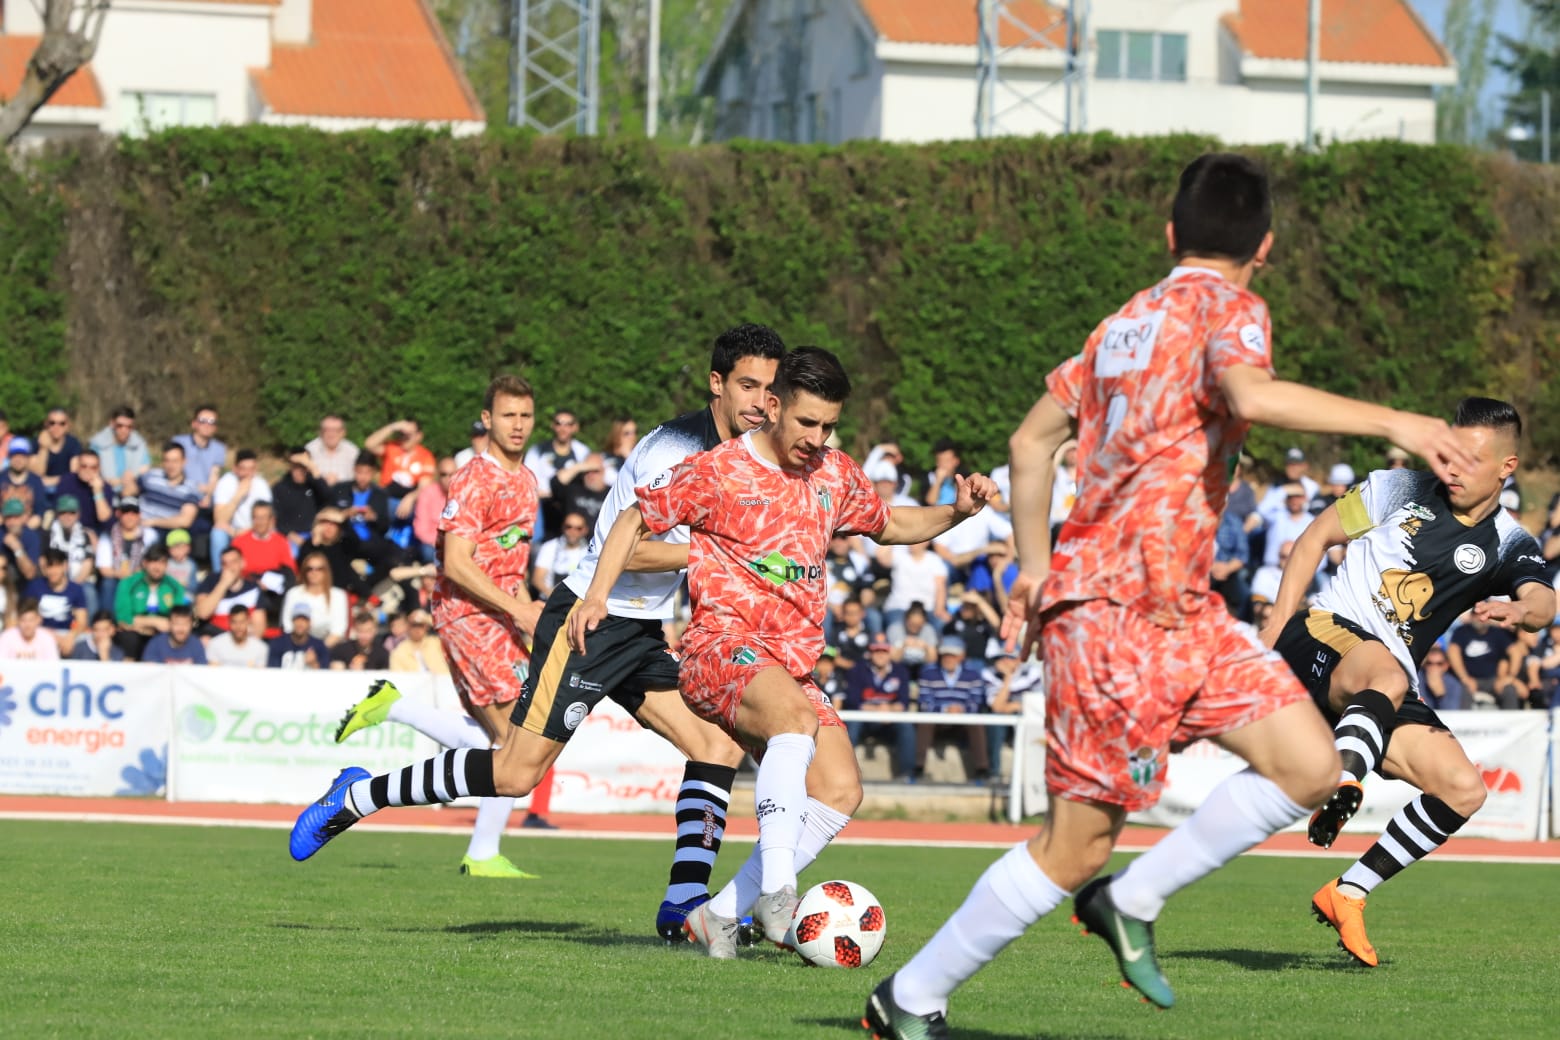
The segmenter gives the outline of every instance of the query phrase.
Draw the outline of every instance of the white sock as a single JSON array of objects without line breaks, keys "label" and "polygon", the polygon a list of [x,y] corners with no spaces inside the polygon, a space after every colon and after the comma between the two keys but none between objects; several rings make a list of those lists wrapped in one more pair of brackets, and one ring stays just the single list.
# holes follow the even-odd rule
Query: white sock
[{"label": "white sock", "polygon": [[[795,857],[795,870],[798,874],[807,868],[849,821],[850,817],[809,797],[803,826]],[[759,896],[762,870],[760,851],[756,845],[754,851],[727,885],[713,897],[710,904],[711,912],[724,917],[741,917],[749,912]]]},{"label": "white sock", "polygon": [[1248,767],[1220,783],[1193,815],[1130,864],[1111,881],[1110,894],[1117,908],[1127,915],[1153,922],[1169,897],[1305,815],[1306,810],[1289,799],[1278,786]]},{"label": "white sock", "polygon": [[500,839],[507,825],[515,799],[511,797],[485,797],[480,799],[475,823],[467,854],[473,861],[482,861],[498,855]]},{"label": "white sock", "polygon": [[919,952],[894,975],[893,997],[896,1003],[913,1015],[946,1011],[949,995],[1041,917],[1058,907],[1069,894],[1049,879],[1032,858],[1025,843],[1017,845],[986,870],[963,903]]},{"label": "white sock", "polygon": [[762,866],[762,892],[776,892],[788,885],[794,887],[797,882],[795,858],[804,824],[803,818],[807,807],[806,774],[816,748],[814,738],[803,734],[783,733],[769,739],[756,775],[754,791],[759,830],[759,848]]},{"label": "white sock", "polygon": [[386,716],[387,720],[407,725],[447,748],[475,748],[486,749],[492,746],[491,740],[476,721],[463,713],[440,708],[404,696],[391,704]]}]

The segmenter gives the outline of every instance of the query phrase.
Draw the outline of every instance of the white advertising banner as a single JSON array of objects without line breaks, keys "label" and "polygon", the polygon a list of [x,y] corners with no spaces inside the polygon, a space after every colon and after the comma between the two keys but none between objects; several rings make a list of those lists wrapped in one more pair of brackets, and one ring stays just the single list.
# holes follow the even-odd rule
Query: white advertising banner
[{"label": "white advertising banner", "polygon": [[[341,768],[355,764],[377,774],[427,758],[439,750],[434,742],[403,725],[385,723],[359,732],[337,746],[333,732],[345,710],[364,696],[373,673],[351,672],[254,670],[216,667],[175,669],[173,684],[173,759],[169,788],[169,800],[304,804],[318,797]],[[403,696],[433,703],[435,694],[429,676],[399,673],[393,677]]]},{"label": "white advertising banner", "polygon": [[6,793],[97,796],[161,794],[164,789],[169,751],[170,694],[166,668],[146,665],[123,666],[98,662],[52,662],[0,661],[0,790]]},{"label": "white advertising banner", "polygon": [[563,813],[673,813],[686,759],[671,744],[641,726],[616,703],[606,698],[584,719],[554,767],[553,810]]},{"label": "white advertising banner", "polygon": [[[1459,836],[1519,840],[1547,838],[1547,823],[1540,810],[1547,777],[1548,717],[1544,712],[1440,712],[1482,774],[1489,793],[1485,806],[1459,831]],[[1171,757],[1167,788],[1158,806],[1130,817],[1133,822],[1171,826],[1191,815],[1218,782],[1245,766],[1241,759],[1209,743],[1200,742]],[[1366,781],[1363,806],[1346,827],[1345,833],[1380,833],[1394,813],[1418,793],[1409,784],[1372,777]],[[1292,830],[1303,830],[1306,822],[1301,820]]]}]

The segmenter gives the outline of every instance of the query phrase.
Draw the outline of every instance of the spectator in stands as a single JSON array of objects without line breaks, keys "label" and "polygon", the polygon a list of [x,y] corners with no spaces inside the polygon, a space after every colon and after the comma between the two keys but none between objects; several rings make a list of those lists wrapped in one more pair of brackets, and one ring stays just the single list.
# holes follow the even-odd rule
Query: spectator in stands
[{"label": "spectator in stands", "polygon": [[148,445],[136,428],[136,412],[127,405],[114,409],[109,424],[91,438],[89,445],[100,456],[103,478],[117,495],[133,494],[140,477],[150,468],[151,462]]},{"label": "spectator in stands", "polygon": [[[995,714],[1021,714],[1024,710],[1024,700],[1027,694],[1043,698],[1043,664],[1034,656],[1021,665],[1016,654],[1000,642],[988,653],[991,663],[983,673],[987,688],[988,705],[986,711]],[[1000,778],[1002,747],[1010,741],[1013,732],[1010,728],[993,726],[986,728],[988,756],[993,778]]]},{"label": "spectator in stands", "polygon": [[626,415],[621,415],[613,420],[602,453],[604,468],[603,474],[606,482],[609,487],[615,483],[617,474],[621,466],[638,442],[637,425],[634,419]]},{"label": "spectator in stands", "polygon": [[1240,516],[1227,508],[1222,515],[1216,533],[1214,558],[1210,573],[1212,590],[1222,597],[1230,614],[1236,618],[1245,619],[1249,609],[1249,541]]},{"label": "spectator in stands", "polygon": [[24,437],[14,436],[10,439],[5,476],[0,482],[0,505],[14,501],[22,503],[26,525],[35,530],[41,528],[43,518],[48,506],[48,492],[41,479],[30,470],[32,444]]},{"label": "spectator in stands", "polygon": [[205,647],[209,664],[234,667],[255,668],[267,668],[269,657],[269,648],[265,642],[256,632],[256,627],[263,627],[249,608],[241,604],[234,604],[227,617],[228,629],[211,638]]},{"label": "spectator in stands", "polygon": [[251,526],[235,538],[231,547],[241,554],[245,577],[255,580],[270,572],[280,572],[287,575],[294,575],[296,568],[291,546],[287,539],[275,530],[275,508],[271,501],[259,501],[253,505],[250,517]]},{"label": "spectator in stands", "polygon": [[1469,692],[1457,678],[1450,672],[1448,656],[1443,646],[1434,646],[1424,657],[1418,673],[1418,684],[1420,696],[1436,711],[1447,711],[1466,710],[1472,707]]},{"label": "spectator in stands", "polygon": [[124,651],[115,643],[116,623],[113,613],[108,610],[98,610],[91,619],[90,629],[78,638],[69,655],[71,660],[114,662],[125,661]]},{"label": "spectator in stands", "polygon": [[1059,446],[1055,453],[1055,462],[1049,518],[1052,544],[1056,544],[1061,526],[1070,515],[1077,496],[1077,440],[1069,439]]},{"label": "spectator in stands", "polygon": [[1524,654],[1516,637],[1512,632],[1470,614],[1451,631],[1445,650],[1450,670],[1476,703],[1482,697],[1505,711],[1522,708],[1527,697],[1527,689],[1520,679]]},{"label": "spectator in stands", "polygon": [[19,598],[10,557],[0,551],[0,630],[15,624],[15,613]]},{"label": "spectator in stands", "polygon": [[370,593],[370,585],[358,575],[352,563],[356,553],[356,541],[347,525],[345,512],[333,506],[325,506],[317,512],[309,539],[299,547],[298,554],[300,558],[315,552],[323,553],[329,562],[332,584],[339,588],[344,588],[363,599]]},{"label": "spectator in stands", "polygon": [[831,538],[825,559],[825,572],[828,583],[826,628],[826,636],[832,638],[840,624],[840,614],[846,602],[854,599],[860,602],[865,611],[864,622],[870,632],[884,631],[885,622],[882,612],[876,605],[877,568],[873,558],[879,548],[875,546],[870,554],[862,549],[858,539],[837,531]]},{"label": "spectator in stands", "polygon": [[257,457],[254,451],[243,449],[236,453],[232,471],[224,474],[218,479],[213,495],[213,526],[211,538],[211,564],[217,567],[223,551],[233,539],[252,528],[252,514],[255,504],[271,502],[272,493],[268,482],[257,473]]},{"label": "spectator in stands", "polygon": [[184,530],[169,531],[164,542],[168,550],[169,555],[167,572],[169,579],[179,584],[185,591],[187,597],[192,601],[199,583],[199,567],[193,555],[192,539],[188,531]]},{"label": "spectator in stands", "polygon": [[377,482],[378,461],[366,451],[359,459],[354,469],[354,477],[351,483],[335,486],[329,503],[346,514],[354,541],[349,547],[352,557],[369,563],[381,579],[388,572],[398,554],[394,545],[388,539],[391,506],[386,492]]},{"label": "spectator in stands", "polygon": [[[184,469],[199,492],[197,503],[201,510],[211,510],[216,483],[227,465],[227,445],[215,436],[218,424],[218,414],[214,405],[206,404],[194,409],[188,433],[175,436],[172,440],[184,449]],[[147,494],[143,488],[141,496],[145,510]]]},{"label": "spectator in stands", "polygon": [[378,623],[373,614],[363,609],[354,614],[350,639],[344,640],[331,649],[329,667],[333,670],[387,670],[389,666],[389,654],[380,635]]},{"label": "spectator in stands", "polygon": [[1308,460],[1303,450],[1297,447],[1286,450],[1284,461],[1284,479],[1275,483],[1259,503],[1258,510],[1267,526],[1271,527],[1277,522],[1279,517],[1289,510],[1290,485],[1300,485],[1304,503],[1308,503],[1320,490],[1320,486],[1308,475],[1309,465]]},{"label": "spectator in stands", "polygon": [[[938,663],[924,666],[918,684],[918,711],[952,714],[982,713],[986,706],[986,686],[980,668],[966,662],[966,649],[963,640],[950,636],[941,641],[938,648]],[[955,729],[960,730],[966,743],[966,769],[969,779],[974,782],[985,781],[990,773],[986,738],[978,726],[941,727],[934,725],[917,725],[916,776],[924,775],[925,760],[932,743],[940,731]]]},{"label": "spectator in stands", "polygon": [[219,568],[212,571],[199,583],[194,600],[194,615],[205,627],[205,635],[230,630],[232,611],[241,606],[247,612],[261,606],[262,588],[246,575],[244,558],[237,546],[229,546],[224,552],[219,562]]},{"label": "spectator in stands", "polygon": [[1525,664],[1527,685],[1529,690],[1528,706],[1537,709],[1547,709],[1557,705],[1556,691],[1560,688],[1560,624],[1553,624],[1542,633],[1537,634],[1530,646]]},{"label": "spectator in stands", "polygon": [[448,499],[448,487],[451,479],[459,467],[455,459],[445,456],[438,461],[437,479],[425,485],[419,490],[414,509],[412,525],[413,536],[419,561],[426,563],[435,562],[438,528],[441,515]]},{"label": "spectator in stands", "polygon": [[941,624],[950,619],[947,602],[948,569],[946,563],[932,551],[929,541],[914,544],[891,547],[890,589],[884,605],[885,630],[892,634],[896,628],[901,628],[906,614],[917,602]]},{"label": "spectator in stands", "polygon": [[989,588],[992,583],[984,560],[988,554],[1004,545],[1012,530],[1010,522],[1002,514],[984,510],[932,540],[932,550],[948,565],[950,585],[961,585],[972,589]]},{"label": "spectator in stands", "polygon": [[42,536],[39,530],[27,526],[26,504],[19,497],[0,501],[0,518],[3,522],[3,536],[0,540],[0,550],[8,560],[14,579],[19,582],[30,581],[38,575],[38,563],[42,549]]},{"label": "spectator in stands", "polygon": [[1293,543],[1315,518],[1308,508],[1309,495],[1305,487],[1297,481],[1283,485],[1284,507],[1281,513],[1267,517],[1266,539],[1263,563],[1268,566],[1278,565],[1281,546]]},{"label": "spectator in stands", "polygon": [[1308,510],[1314,515],[1318,515],[1345,494],[1355,484],[1355,473],[1350,465],[1340,462],[1330,467],[1327,481],[1309,501]]},{"label": "spectator in stands", "polygon": [[71,417],[65,409],[56,407],[47,413],[44,425],[38,434],[35,452],[30,461],[31,472],[40,477],[50,493],[54,494],[62,477],[72,471],[74,459],[80,454],[83,445],[71,431]]},{"label": "spectator in stands", "polygon": [[454,456],[455,467],[457,471],[476,457],[487,452],[489,444],[489,432],[487,426],[479,419],[474,421],[468,429],[469,446],[462,449]]},{"label": "spectator in stands", "polygon": [[551,502],[553,478],[562,467],[583,460],[590,452],[589,447],[577,439],[579,422],[575,413],[567,409],[560,409],[553,414],[551,421],[551,441],[531,446],[525,455],[524,463],[537,479],[539,495],[542,499],[544,527],[549,530],[556,529],[562,517],[561,511]]},{"label": "spectator in stands", "polygon": [[329,647],[341,642],[348,633],[348,596],[344,590],[333,585],[330,563],[324,552],[312,552],[299,561],[299,583],[288,590],[282,604],[282,616],[292,619],[299,604],[308,605],[309,632],[311,636],[322,641]]},{"label": "spectator in stands", "polygon": [[152,636],[148,641],[142,655],[142,661],[148,663],[182,665],[186,664],[205,665],[207,661],[204,644],[194,634],[194,621],[193,612],[189,604],[173,607],[169,614],[168,631]]},{"label": "spectator in stands", "polygon": [[889,637],[894,647],[894,659],[903,662],[913,675],[917,675],[925,664],[935,659],[936,645],[940,638],[936,627],[930,622],[925,607],[918,601],[912,603],[901,624],[890,630]]},{"label": "spectator in stands", "polygon": [[139,499],[134,496],[127,496],[120,499],[116,506],[116,522],[107,534],[99,539],[97,547],[96,568],[99,578],[99,600],[104,609],[109,609],[116,601],[118,583],[140,570],[144,552],[156,536],[141,523]]},{"label": "spectator in stands", "polygon": [[842,710],[846,691],[846,680],[848,673],[839,669],[838,650],[832,646],[826,646],[815,665],[812,675],[815,684],[836,710]]},{"label": "spectator in stands", "polygon": [[47,547],[59,550],[67,556],[67,574],[70,581],[80,585],[86,598],[89,616],[98,610],[97,578],[95,566],[97,538],[81,521],[80,507],[74,495],[61,495],[57,499],[55,517],[47,533]]},{"label": "spectator in stands", "polygon": [[1384,458],[1384,468],[1390,469],[1409,468],[1412,458],[1408,452],[1393,445],[1386,452]]},{"label": "spectator in stands", "polygon": [[[436,476],[436,462],[431,452],[423,443],[423,428],[418,420],[409,418],[386,424],[367,438],[363,448],[381,461],[378,484],[386,489],[389,495],[398,500]],[[361,465],[363,459],[360,455],[357,465]]]},{"label": "spectator in stands", "polygon": [[543,543],[536,552],[531,579],[541,598],[549,596],[554,587],[570,575],[589,550],[591,526],[584,515],[572,511],[563,516],[560,535]]},{"label": "spectator in stands", "polygon": [[326,667],[329,654],[328,649],[322,641],[310,634],[311,620],[311,608],[307,602],[299,602],[286,609],[289,631],[269,641],[267,667],[294,670],[322,669]]},{"label": "spectator in stands", "polygon": [[433,618],[426,610],[419,608],[412,610],[408,616],[408,630],[406,638],[396,645],[390,654],[389,667],[391,671],[406,672],[426,672],[438,675],[448,675],[448,666],[439,638],[431,632]]},{"label": "spectator in stands", "polygon": [[988,647],[997,636],[1001,620],[985,597],[973,592],[966,592],[960,597],[957,611],[942,630],[942,642],[951,637],[961,640],[965,648],[965,660],[973,666],[979,666],[985,663]]},{"label": "spectator in stands", "polygon": [[331,412],[320,421],[318,436],[310,441],[302,450],[307,456],[313,474],[328,485],[349,481],[353,475],[353,468],[360,453],[358,446],[346,437],[346,424],[344,418]]},{"label": "spectator in stands", "polygon": [[895,721],[846,723],[851,744],[858,746],[867,738],[889,738],[894,746],[894,773],[904,782],[913,782],[916,759],[915,726],[904,720],[911,708],[911,677],[906,667],[892,659],[892,645],[884,634],[877,634],[869,642],[867,659],[847,673],[843,705],[844,709],[879,713],[895,716]]},{"label": "spectator in stands", "polygon": [[968,471],[963,465],[959,449],[953,440],[944,437],[933,444],[934,468],[926,475],[926,487],[922,502],[927,505],[950,505],[957,499],[956,475],[968,475]]},{"label": "spectator in stands", "polygon": [[589,453],[581,461],[564,465],[552,479],[552,501],[561,518],[570,513],[578,513],[584,516],[588,525],[593,529],[609,491],[605,477],[603,457],[596,453]]},{"label": "spectator in stands", "polygon": [[42,620],[37,602],[27,598],[21,602],[18,609],[16,625],[0,632],[0,659],[50,661],[59,659],[59,646],[54,636],[42,627]]},{"label": "spectator in stands", "polygon": [[85,592],[80,585],[69,580],[67,555],[59,550],[50,548],[43,551],[40,567],[41,574],[28,583],[22,594],[23,598],[37,603],[43,627],[57,642],[60,657],[68,655],[78,635],[87,630],[89,614]]},{"label": "spectator in stands", "polygon": [[294,552],[308,539],[317,511],[330,502],[330,486],[312,471],[310,457],[303,448],[294,448],[289,451],[288,459],[289,467],[286,476],[272,488],[272,498],[276,513],[276,527],[287,539]]},{"label": "spectator in stands", "polygon": [[79,453],[75,460],[75,470],[62,476],[55,490],[57,513],[60,501],[71,497],[82,507],[79,512],[79,520],[95,536],[100,536],[110,529],[115,519],[113,509],[117,497],[102,476],[100,458],[95,450],[88,448]]},{"label": "spectator in stands", "polygon": [[144,551],[139,570],[118,583],[115,598],[115,615],[119,630],[115,638],[128,659],[139,660],[146,642],[153,636],[168,631],[170,613],[175,606],[189,605],[189,599],[182,587],[167,577],[168,551],[164,545],[152,545]]},{"label": "spectator in stands", "polygon": [[197,483],[191,479],[186,467],[185,448],[175,440],[164,444],[161,460],[163,465],[146,471],[138,482],[141,522],[161,536],[172,530],[195,531],[202,493]]},{"label": "spectator in stands", "polygon": [[[1260,567],[1254,573],[1251,580],[1251,594],[1255,596],[1259,588],[1267,591],[1263,601],[1270,605],[1276,598],[1276,593],[1282,578],[1283,571],[1293,550],[1294,540],[1285,540],[1277,546],[1277,559],[1273,565]],[[1318,590],[1314,579],[1302,592],[1303,602],[1309,602],[1310,598]]]},{"label": "spectator in stands", "polygon": [[846,671],[867,660],[868,648],[872,640],[872,634],[865,624],[866,611],[859,599],[851,599],[842,604],[839,621],[827,641],[838,650],[839,666]]}]

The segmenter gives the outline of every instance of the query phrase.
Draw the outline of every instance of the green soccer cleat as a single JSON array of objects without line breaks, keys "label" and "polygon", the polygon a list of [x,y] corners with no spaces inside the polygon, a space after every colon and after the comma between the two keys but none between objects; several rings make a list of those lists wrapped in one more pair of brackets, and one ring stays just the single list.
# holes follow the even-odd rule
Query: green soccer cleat
[{"label": "green soccer cleat", "polygon": [[464,857],[459,868],[461,874],[473,877],[518,879],[533,880],[540,876],[522,870],[504,855],[500,854],[483,860],[473,860],[469,855]]},{"label": "green soccer cleat", "polygon": [[1075,897],[1073,923],[1082,924],[1086,930],[1084,934],[1095,934],[1104,940],[1116,956],[1123,979],[1142,994],[1147,1000],[1164,1009],[1173,1006],[1174,996],[1157,962],[1153,923],[1128,916],[1115,907],[1109,891],[1110,877],[1090,881]]},{"label": "green soccer cleat", "polygon": [[894,975],[882,981],[869,997],[861,1024],[876,1040],[948,1040],[951,1036],[945,1016],[941,1011],[918,1015],[906,1011],[898,1005],[893,996]]},{"label": "green soccer cleat", "polygon": [[355,732],[385,722],[391,706],[403,695],[392,682],[380,678],[372,683],[367,696],[349,709],[344,715],[335,733],[335,742],[340,744]]}]

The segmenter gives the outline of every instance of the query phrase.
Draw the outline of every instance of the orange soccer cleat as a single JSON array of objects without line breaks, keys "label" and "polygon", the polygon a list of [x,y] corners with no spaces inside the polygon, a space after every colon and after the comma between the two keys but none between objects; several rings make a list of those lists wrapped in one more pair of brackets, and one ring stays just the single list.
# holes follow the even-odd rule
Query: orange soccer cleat
[{"label": "orange soccer cleat", "polygon": [[1365,966],[1374,967],[1379,963],[1378,957],[1366,934],[1364,922],[1365,899],[1346,896],[1339,889],[1340,879],[1334,879],[1317,891],[1312,899],[1312,909],[1319,923],[1327,924],[1336,930],[1339,936],[1339,946]]}]

